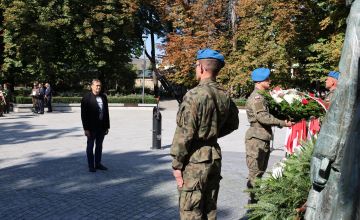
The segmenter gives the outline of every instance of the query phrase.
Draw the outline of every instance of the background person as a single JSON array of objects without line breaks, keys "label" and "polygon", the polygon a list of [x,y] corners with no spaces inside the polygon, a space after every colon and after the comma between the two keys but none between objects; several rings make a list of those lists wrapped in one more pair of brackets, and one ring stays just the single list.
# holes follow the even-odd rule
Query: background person
[{"label": "background person", "polygon": [[52,104],[51,106],[52,102],[51,104],[52,100],[52,89],[49,83],[46,83],[45,86],[46,87],[45,94],[45,102],[48,109],[47,113],[48,112],[52,112]]},{"label": "background person", "polygon": [[38,84],[36,81],[33,85],[33,87],[31,93],[33,107],[33,111],[34,113],[38,113],[39,112],[38,99],[39,93]]},{"label": "background person", "polygon": [[45,90],[42,83],[39,83],[38,86],[38,95],[37,99],[38,105],[38,112],[36,113],[43,114],[44,114],[44,102]]},{"label": "background person", "polygon": [[326,95],[324,99],[325,105],[327,109],[330,107],[331,100],[335,90],[337,86],[338,79],[340,75],[340,73],[335,71],[330,71],[327,78],[325,82],[325,88],[329,90],[329,91]]},{"label": "background person", "polygon": [[3,89],[0,83],[0,117],[3,117],[4,112],[6,104],[5,95],[4,97]]},{"label": "background person", "polygon": [[[277,119],[269,113],[268,104],[262,93],[264,91],[270,89],[270,69],[264,68],[259,68],[252,71],[251,77],[255,84],[255,88],[247,100],[246,105],[246,110],[247,116],[250,126],[245,135],[246,155],[246,162],[249,170],[247,186],[249,188],[254,188],[254,182],[257,177],[261,178],[266,170],[267,169],[270,152],[270,140],[272,140],[272,126],[289,127],[293,124],[290,121]],[[256,202],[254,194],[250,192],[250,199],[249,203],[254,203]]]},{"label": "background person", "polygon": [[7,83],[5,83],[3,89],[3,94],[5,99],[6,105],[5,103],[5,108],[4,113],[8,113],[7,114],[10,112],[10,108],[12,100],[12,92],[10,88],[10,85]]},{"label": "background person", "polygon": [[174,136],[171,148],[170,153],[173,158],[172,164],[173,174],[176,180],[179,192],[179,201],[180,219],[216,219],[217,201],[221,176],[221,149],[217,142],[217,139],[230,133],[238,128],[239,121],[238,116],[238,109],[224,90],[216,83],[215,79],[219,71],[224,65],[224,57],[219,52],[209,49],[204,49],[197,52],[196,73],[196,79],[200,81],[199,85],[186,93],[180,106],[177,115],[177,127]]},{"label": "background person", "polygon": [[[105,94],[101,93],[101,83],[99,79],[94,79],[91,84],[91,91],[85,94],[81,102],[81,117],[85,136],[87,137],[87,149],[86,149],[89,171],[92,172],[96,172],[96,169],[103,170],[108,170],[105,166],[101,164],[102,151],[104,138],[108,131],[110,127],[109,115],[108,104],[107,98]],[[94,147],[94,141],[96,145],[95,150],[95,159],[94,156],[93,149]]]}]

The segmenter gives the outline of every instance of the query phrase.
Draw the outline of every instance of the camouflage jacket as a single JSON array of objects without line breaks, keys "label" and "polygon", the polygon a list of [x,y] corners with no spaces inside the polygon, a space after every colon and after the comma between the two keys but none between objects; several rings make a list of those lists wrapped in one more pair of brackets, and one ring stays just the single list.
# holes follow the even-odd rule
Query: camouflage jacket
[{"label": "camouflage jacket", "polygon": [[221,150],[217,142],[217,138],[227,135],[238,128],[239,121],[238,116],[238,110],[236,106],[229,96],[225,92],[217,83],[210,79],[201,80],[199,85],[186,93],[179,108],[176,121],[177,125],[171,148],[170,153],[173,158],[172,168],[182,170],[186,164],[190,162],[197,163],[217,159],[221,159]]},{"label": "camouflage jacket", "polygon": [[246,109],[248,120],[250,124],[250,128],[246,132],[245,138],[248,139],[252,138],[252,137],[267,141],[272,140],[272,131],[271,126],[285,126],[285,121],[277,119],[269,113],[268,107],[268,103],[260,92],[261,90],[255,88],[255,90],[251,94],[247,100],[246,105]]},{"label": "camouflage jacket", "polygon": [[329,91],[326,95],[324,100],[325,104],[325,106],[328,110],[329,109],[331,102],[332,96],[333,98],[334,90],[331,91]]}]

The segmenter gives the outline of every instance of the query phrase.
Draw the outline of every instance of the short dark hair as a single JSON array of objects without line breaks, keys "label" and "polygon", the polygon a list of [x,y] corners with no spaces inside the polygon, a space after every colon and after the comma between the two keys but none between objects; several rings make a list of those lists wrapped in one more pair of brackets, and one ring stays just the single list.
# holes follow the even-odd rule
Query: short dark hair
[{"label": "short dark hair", "polygon": [[221,69],[224,65],[224,63],[219,61],[220,60],[214,59],[202,59],[198,61],[206,70],[207,71],[213,74],[218,74]]}]

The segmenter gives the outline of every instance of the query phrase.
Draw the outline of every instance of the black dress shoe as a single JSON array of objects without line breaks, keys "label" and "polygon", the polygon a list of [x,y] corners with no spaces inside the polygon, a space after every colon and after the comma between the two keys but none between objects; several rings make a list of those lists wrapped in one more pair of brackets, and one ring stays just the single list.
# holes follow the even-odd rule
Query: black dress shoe
[{"label": "black dress shoe", "polygon": [[96,172],[96,169],[92,167],[90,167],[89,170],[89,172]]},{"label": "black dress shoe", "polygon": [[101,164],[97,165],[96,164],[95,168],[101,170],[107,170],[109,169]]}]

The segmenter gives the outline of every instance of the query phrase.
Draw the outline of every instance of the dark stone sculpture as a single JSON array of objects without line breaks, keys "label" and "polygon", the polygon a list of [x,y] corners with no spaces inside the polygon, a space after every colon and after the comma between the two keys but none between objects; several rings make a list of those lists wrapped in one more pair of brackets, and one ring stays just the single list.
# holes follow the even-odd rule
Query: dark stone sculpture
[{"label": "dark stone sculpture", "polygon": [[349,5],[351,5],[354,0],[346,0],[346,4]]},{"label": "dark stone sculpture", "polygon": [[360,57],[360,0],[351,1],[347,0],[347,4],[352,2],[351,10],[347,20],[347,30],[339,66],[341,74],[337,88],[334,94],[333,99],[320,133],[315,147],[311,164],[311,179],[313,186],[308,197],[305,219],[310,220],[317,220],[321,219],[332,220],[352,220],[360,219],[360,86],[359,77],[360,73],[359,69]]}]

